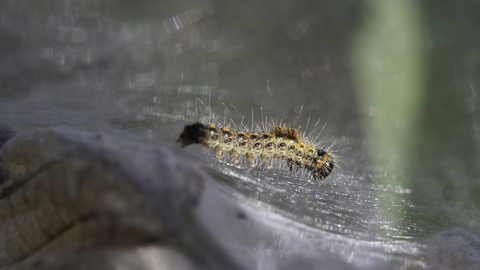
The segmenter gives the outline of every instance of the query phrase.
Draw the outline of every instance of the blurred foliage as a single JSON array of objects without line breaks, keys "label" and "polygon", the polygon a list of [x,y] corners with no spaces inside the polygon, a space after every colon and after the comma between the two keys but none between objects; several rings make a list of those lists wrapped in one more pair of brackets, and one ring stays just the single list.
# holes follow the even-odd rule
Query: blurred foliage
[{"label": "blurred foliage", "polygon": [[[472,2],[400,1],[366,1],[364,7],[364,23],[353,50],[360,63],[355,73],[358,84],[358,97],[363,106],[368,108],[366,131],[371,140],[373,161],[393,175],[378,183],[385,185],[402,185],[412,191],[412,202],[416,207],[415,211],[397,211],[384,211],[405,221],[430,234],[456,226],[480,233],[480,187],[478,163],[479,157],[479,117],[477,96],[478,78],[474,76],[480,67],[478,51],[478,36],[472,35],[479,26],[472,20],[475,16],[472,12],[479,4]],[[399,200],[393,195],[392,200]]]}]

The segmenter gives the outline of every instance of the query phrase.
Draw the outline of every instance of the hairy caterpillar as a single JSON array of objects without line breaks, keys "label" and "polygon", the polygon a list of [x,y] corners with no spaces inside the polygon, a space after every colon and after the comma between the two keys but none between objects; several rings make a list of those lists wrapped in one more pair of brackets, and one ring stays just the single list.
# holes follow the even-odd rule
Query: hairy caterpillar
[{"label": "hairy caterpillar", "polygon": [[282,125],[274,125],[271,131],[267,131],[256,133],[248,133],[240,131],[233,131],[226,127],[222,128],[216,128],[213,124],[205,125],[197,121],[196,123],[186,126],[177,141],[183,148],[191,144],[201,144],[216,151],[216,158],[221,159],[224,153],[229,153],[233,158],[237,165],[241,156],[245,155],[252,167],[256,167],[257,163],[257,157],[259,157],[264,161],[268,168],[271,168],[271,162],[272,158],[285,160],[289,166],[291,172],[295,172],[301,169],[305,169],[311,172],[313,179],[319,179],[323,180],[330,175],[334,167],[334,159],[327,151],[317,148],[312,144],[304,140],[301,133],[296,129]]}]

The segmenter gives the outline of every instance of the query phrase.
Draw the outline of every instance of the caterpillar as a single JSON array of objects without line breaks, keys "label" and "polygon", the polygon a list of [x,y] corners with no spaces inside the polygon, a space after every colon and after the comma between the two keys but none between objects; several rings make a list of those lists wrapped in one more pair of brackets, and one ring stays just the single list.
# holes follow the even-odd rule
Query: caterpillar
[{"label": "caterpillar", "polygon": [[233,131],[226,127],[221,128],[217,128],[212,124],[204,124],[197,122],[193,124],[185,126],[177,141],[183,148],[191,144],[200,144],[216,151],[216,157],[219,161],[225,153],[229,153],[232,157],[235,164],[238,164],[241,156],[245,156],[254,169],[257,165],[257,159],[259,156],[270,170],[272,163],[272,159],[280,159],[286,161],[292,173],[302,169],[307,169],[311,173],[314,180],[320,179],[322,181],[329,176],[334,168],[335,164],[333,157],[325,150],[321,148],[316,148],[313,144],[306,141],[302,138],[302,134],[296,129],[282,125],[274,125],[271,131],[266,131],[257,133],[253,132],[249,133],[240,131]]}]

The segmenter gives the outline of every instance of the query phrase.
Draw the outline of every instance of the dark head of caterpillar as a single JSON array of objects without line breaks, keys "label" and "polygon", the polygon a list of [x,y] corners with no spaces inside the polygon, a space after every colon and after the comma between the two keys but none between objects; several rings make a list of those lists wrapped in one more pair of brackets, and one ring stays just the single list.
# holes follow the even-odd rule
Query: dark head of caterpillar
[{"label": "dark head of caterpillar", "polygon": [[198,122],[191,125],[187,125],[182,132],[176,142],[181,144],[182,149],[183,148],[191,144],[197,144],[201,143],[201,139],[206,136],[205,135],[205,126],[201,123]]},{"label": "dark head of caterpillar", "polygon": [[271,131],[265,131],[260,133],[237,131],[232,131],[226,127],[222,128],[216,128],[213,124],[207,125],[198,122],[191,125],[186,126],[177,141],[183,147],[192,144],[201,144],[216,151],[216,155],[217,159],[221,159],[224,153],[229,153],[237,165],[241,156],[245,156],[249,161],[252,167],[256,167],[257,163],[257,157],[259,157],[264,161],[268,168],[271,168],[271,159],[273,158],[285,160],[289,166],[291,171],[295,172],[301,169],[305,169],[311,172],[313,178],[323,180],[330,175],[334,168],[334,158],[326,151],[315,147],[310,143],[302,139],[301,133],[296,129],[290,127],[275,125]]}]

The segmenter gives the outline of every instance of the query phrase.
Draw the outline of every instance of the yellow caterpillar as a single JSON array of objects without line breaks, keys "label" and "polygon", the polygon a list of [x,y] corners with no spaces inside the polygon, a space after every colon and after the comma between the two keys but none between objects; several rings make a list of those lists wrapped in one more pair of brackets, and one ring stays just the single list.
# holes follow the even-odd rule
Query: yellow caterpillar
[{"label": "yellow caterpillar", "polygon": [[248,133],[240,131],[231,131],[228,127],[220,128],[216,128],[213,124],[207,125],[198,122],[191,125],[186,126],[177,141],[183,148],[188,145],[193,144],[201,144],[216,151],[216,158],[221,159],[224,153],[229,153],[233,158],[237,165],[241,156],[245,155],[252,167],[256,167],[257,163],[257,157],[259,157],[264,161],[268,168],[271,168],[271,162],[272,158],[285,160],[289,166],[292,172],[305,169],[312,173],[313,179],[319,179],[323,180],[330,175],[334,167],[334,159],[327,151],[317,148],[312,144],[305,141],[298,130],[284,125],[275,125],[272,131],[256,133]]}]

